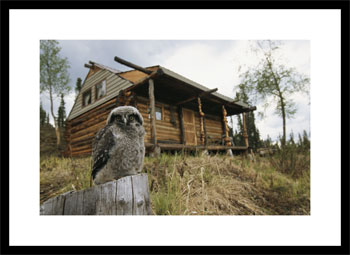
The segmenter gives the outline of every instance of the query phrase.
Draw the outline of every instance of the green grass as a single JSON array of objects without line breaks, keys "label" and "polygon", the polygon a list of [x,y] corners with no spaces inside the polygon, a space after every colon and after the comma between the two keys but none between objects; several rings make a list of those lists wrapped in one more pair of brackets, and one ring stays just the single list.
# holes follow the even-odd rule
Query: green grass
[{"label": "green grass", "polygon": [[[230,157],[222,155],[206,156],[191,156],[179,154],[171,155],[163,154],[157,158],[146,157],[143,172],[148,173],[152,212],[157,215],[281,215],[310,214],[310,169],[304,161],[309,160],[309,155],[297,155],[305,163],[295,162],[295,166],[300,166],[304,168],[289,172],[282,172],[270,158],[256,158],[255,162],[240,156]],[[90,187],[91,157],[81,158],[64,158],[53,156],[51,157],[42,157],[40,164],[40,191],[41,202],[70,190],[79,190]],[[292,174],[298,171],[298,175]]]}]

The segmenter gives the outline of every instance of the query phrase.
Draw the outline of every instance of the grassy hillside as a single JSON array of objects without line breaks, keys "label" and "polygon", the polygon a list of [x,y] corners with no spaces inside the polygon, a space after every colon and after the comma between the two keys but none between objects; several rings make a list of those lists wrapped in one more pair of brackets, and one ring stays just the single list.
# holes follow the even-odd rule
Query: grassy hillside
[{"label": "grassy hillside", "polygon": [[[258,157],[253,161],[240,156],[230,157],[222,155],[202,156],[188,156],[179,154],[173,155],[162,154],[160,158],[146,158],[143,171],[147,173],[149,178],[150,194],[153,213],[157,215],[310,215],[310,160],[309,155],[305,156],[300,154],[291,161],[289,165],[293,165],[295,171],[287,171],[278,164],[279,156],[263,158]],[[87,188],[90,184],[91,158],[63,158],[55,156],[41,157],[40,168],[40,196],[41,202],[70,190],[79,190]],[[287,165],[287,159],[282,165]]]},{"label": "grassy hillside", "polygon": [[62,143],[60,147],[57,147],[57,140],[56,136],[55,129],[52,125],[49,125],[45,124],[47,125],[42,125],[40,128],[40,156],[43,157],[51,155],[60,156],[62,153],[65,147],[64,130],[61,130],[61,139]]},{"label": "grassy hillside", "polygon": [[53,126],[49,125],[42,125],[40,128],[40,153],[41,157],[46,155],[50,155],[57,154],[57,147],[56,143],[57,139],[56,140],[55,130]]}]

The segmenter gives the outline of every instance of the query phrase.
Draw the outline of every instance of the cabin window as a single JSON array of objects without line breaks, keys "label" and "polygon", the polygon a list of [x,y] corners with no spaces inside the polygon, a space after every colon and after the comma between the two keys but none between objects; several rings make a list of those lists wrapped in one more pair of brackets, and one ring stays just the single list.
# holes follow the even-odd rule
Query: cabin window
[{"label": "cabin window", "polygon": [[102,81],[95,86],[96,90],[96,100],[100,99],[101,98],[106,95],[106,80],[104,80]]},{"label": "cabin window", "polygon": [[[163,120],[163,113],[162,109],[164,109],[160,106],[155,106],[155,116],[156,120]],[[149,106],[148,111],[148,117],[150,120],[150,114],[151,110]]]},{"label": "cabin window", "polygon": [[155,110],[156,121],[157,120],[162,120],[162,108],[161,107],[157,107],[156,105]]},{"label": "cabin window", "polygon": [[91,89],[83,93],[83,101],[82,103],[83,107],[87,105],[91,104]]}]

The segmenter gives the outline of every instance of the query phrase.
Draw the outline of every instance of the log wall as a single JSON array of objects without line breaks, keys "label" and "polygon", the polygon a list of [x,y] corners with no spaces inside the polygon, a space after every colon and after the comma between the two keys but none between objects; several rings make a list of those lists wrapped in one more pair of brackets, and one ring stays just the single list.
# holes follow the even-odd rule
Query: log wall
[{"label": "log wall", "polygon": [[[175,127],[171,122],[171,114],[170,105],[164,104],[160,104],[156,103],[156,107],[161,107],[163,113],[162,120],[156,120],[157,136],[157,140],[177,142],[177,143],[181,143],[180,132],[180,126],[178,118],[178,114],[175,107],[173,113],[175,121]],[[144,120],[144,125],[146,132],[145,139],[145,143],[151,143],[151,135],[150,130],[151,124],[148,112],[148,106],[147,102],[137,103],[137,107],[141,114]]]},{"label": "log wall", "polygon": [[[108,115],[112,109],[116,107],[115,103],[116,101],[114,97],[113,99],[83,114],[76,118],[67,121],[65,138],[67,142],[65,156],[76,156],[91,155],[92,149],[92,142],[97,132],[105,126]],[[171,106],[167,104],[161,104],[156,102],[156,106],[161,107],[162,109],[162,120],[156,120],[157,136],[157,140],[163,143],[174,143],[181,144],[181,131],[180,127],[179,114],[176,107],[173,107],[171,112]],[[216,142],[221,141],[223,132],[222,129],[222,125],[220,117],[209,115],[205,115],[205,125],[208,145],[217,144]],[[143,99],[138,101],[136,106],[140,112],[144,120],[144,127],[146,131],[145,138],[145,143],[151,143],[151,124],[148,112],[148,99]],[[197,141],[200,141],[200,119],[199,112],[195,112],[195,120]]]},{"label": "log wall", "polygon": [[[204,119],[205,117],[205,125],[207,140],[207,145],[211,145],[216,143],[215,142],[221,141],[223,132],[222,127],[222,125],[220,117],[205,114]],[[195,115],[196,125],[196,131],[197,141],[201,140],[200,139],[200,117],[198,112],[197,111]]]},{"label": "log wall", "polygon": [[72,120],[67,121],[66,126],[66,132],[65,136],[67,144],[65,155],[68,156],[72,156],[91,155],[92,145],[93,138],[100,129],[105,126],[108,115],[113,108],[115,108],[115,99],[112,99],[101,105],[91,110]]}]

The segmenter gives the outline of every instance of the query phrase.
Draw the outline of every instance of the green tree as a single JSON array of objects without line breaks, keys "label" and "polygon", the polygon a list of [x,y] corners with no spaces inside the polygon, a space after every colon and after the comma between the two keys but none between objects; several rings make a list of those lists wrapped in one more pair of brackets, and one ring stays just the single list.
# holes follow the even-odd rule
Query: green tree
[{"label": "green tree", "polygon": [[303,130],[303,139],[302,143],[304,151],[305,150],[309,150],[310,148],[310,142],[309,137],[306,131],[307,130]]},{"label": "green tree", "polygon": [[[245,144],[243,136],[243,124],[242,120],[241,115],[236,115],[237,117],[237,127],[238,131],[235,132],[235,137],[236,145],[239,146],[245,146]],[[236,95],[237,97],[237,94]]]},{"label": "green tree", "polygon": [[65,107],[64,95],[62,93],[61,95],[61,100],[60,105],[58,109],[58,114],[57,112],[58,117],[57,120],[59,128],[61,128],[61,129],[65,127],[66,114]]},{"label": "green tree", "polygon": [[[260,134],[255,124],[255,117],[254,112],[249,112],[244,114],[246,114],[246,124],[248,139],[249,147],[253,148],[256,151],[258,147],[260,147],[261,142],[260,139]],[[248,97],[245,86],[242,84],[238,86],[240,91],[236,92],[236,96],[235,99],[245,103],[249,105],[251,105],[251,103]],[[245,146],[245,143],[243,137],[243,123],[241,117],[241,115],[237,115],[238,125],[238,129],[240,134],[240,138],[236,138],[238,141],[238,145]]]},{"label": "green tree", "polygon": [[67,58],[63,58],[59,55],[61,48],[58,41],[54,40],[41,40],[40,43],[40,93],[46,92],[49,94],[50,102],[50,109],[52,117],[53,117],[57,140],[57,146],[60,146],[61,140],[60,133],[57,118],[54,113],[53,108],[53,103],[54,97],[58,97],[59,95],[68,93],[70,91],[70,87],[68,86],[69,80],[69,75],[68,70],[70,66]]},{"label": "green tree", "polygon": [[298,133],[298,141],[297,145],[300,149],[301,148],[303,143],[302,144],[303,140],[302,137],[300,133]]},{"label": "green tree", "polygon": [[290,134],[289,141],[288,140],[289,144],[294,146],[295,144],[294,138],[294,134],[292,130]]},{"label": "green tree", "polygon": [[277,57],[275,56],[279,49],[280,43],[273,41],[257,41],[257,45],[253,50],[257,52],[261,52],[263,56],[257,66],[249,68],[248,70],[240,75],[241,81],[240,85],[244,85],[249,96],[251,96],[254,100],[263,102],[265,109],[272,103],[276,104],[276,109],[275,113],[282,117],[283,127],[283,134],[281,143],[282,147],[285,145],[286,139],[286,119],[293,118],[297,110],[295,104],[291,98],[292,95],[297,92],[303,92],[308,94],[309,90],[309,78],[306,76],[297,72],[295,68],[286,67],[286,66],[279,63]]},{"label": "green tree", "polygon": [[82,87],[82,79],[79,77],[78,76],[76,83],[75,91],[76,95],[76,97],[79,93]]}]

